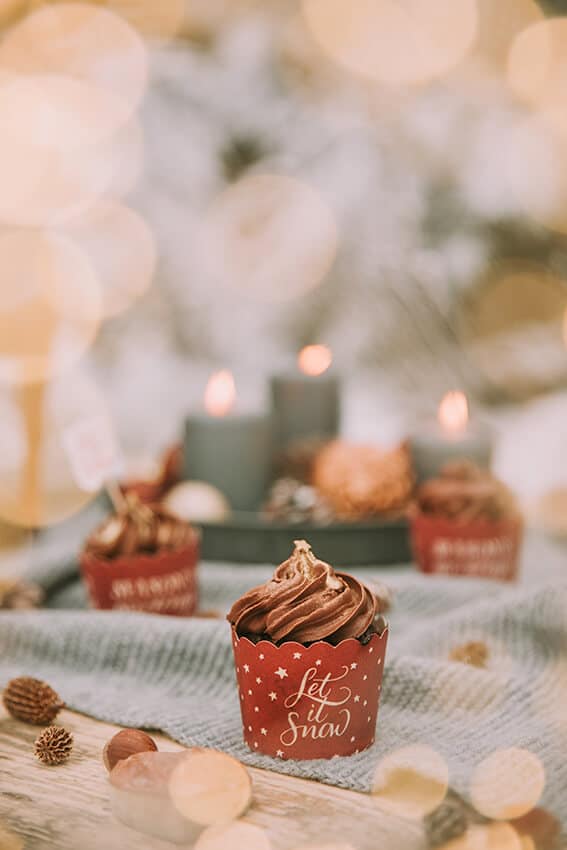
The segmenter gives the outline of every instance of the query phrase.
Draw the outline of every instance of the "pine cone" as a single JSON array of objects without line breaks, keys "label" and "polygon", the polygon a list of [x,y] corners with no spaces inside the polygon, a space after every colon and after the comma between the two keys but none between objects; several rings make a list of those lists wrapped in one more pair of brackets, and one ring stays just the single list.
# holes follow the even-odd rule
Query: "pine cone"
[{"label": "pine cone", "polygon": [[47,765],[58,765],[68,760],[71,754],[73,746],[73,737],[64,727],[50,726],[40,734],[35,743],[35,754],[40,761]]},{"label": "pine cone", "polygon": [[43,595],[41,589],[36,585],[16,580],[6,579],[0,578],[0,609],[29,609],[34,608],[40,605],[42,600]]},{"label": "pine cone", "polygon": [[64,705],[57,693],[47,684],[37,679],[29,677],[20,677],[10,681],[5,688],[3,695],[4,706],[11,716],[24,722],[36,725],[44,725],[52,722]]},{"label": "pine cone", "polygon": [[475,667],[480,668],[486,668],[489,656],[489,650],[485,643],[480,641],[471,641],[455,647],[451,652],[449,658],[453,661]]}]

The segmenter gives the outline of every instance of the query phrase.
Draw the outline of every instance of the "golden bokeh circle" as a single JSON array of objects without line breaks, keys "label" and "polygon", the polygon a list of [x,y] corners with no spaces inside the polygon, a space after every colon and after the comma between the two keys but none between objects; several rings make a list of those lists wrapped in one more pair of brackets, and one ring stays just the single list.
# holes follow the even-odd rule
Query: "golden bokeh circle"
[{"label": "golden bokeh circle", "polygon": [[200,232],[199,244],[205,266],[214,280],[223,286],[236,288],[242,293],[262,301],[279,302],[299,297],[317,287],[324,279],[335,259],[338,239],[336,222],[331,208],[315,188],[298,179],[274,174],[263,174],[246,177],[229,187],[215,202],[206,216]]},{"label": "golden bokeh circle", "polygon": [[351,843],[344,843],[315,843],[303,844],[300,846],[293,849],[295,850],[357,850]]},{"label": "golden bokeh circle", "polygon": [[239,761],[223,753],[213,750],[194,750],[188,754],[173,771],[168,784],[169,795],[177,811],[190,821],[205,826],[227,823],[241,816],[250,804],[251,796],[251,782],[249,774]]},{"label": "golden bokeh circle", "polygon": [[460,338],[468,356],[490,383],[491,387],[508,397],[521,399],[548,387],[549,371],[532,372],[518,366],[521,357],[525,357],[530,333],[538,346],[545,344],[556,359],[563,357],[562,323],[567,304],[567,281],[543,264],[510,260],[498,263],[491,268],[468,298],[462,302],[456,322]]},{"label": "golden bokeh circle", "polygon": [[527,27],[515,37],[508,54],[507,73],[508,83],[515,94],[539,110],[564,133],[567,133],[567,102],[565,98],[565,88],[567,84],[567,19],[562,17],[542,19]]},{"label": "golden bokeh circle", "polygon": [[69,224],[64,231],[89,259],[99,281],[102,293],[102,309],[105,317],[114,317],[125,310],[150,287],[155,270],[157,259],[156,243],[151,229],[141,215],[130,208],[116,201],[106,200],[97,203],[82,216]]},{"label": "golden bokeh circle", "polygon": [[65,434],[67,429],[89,417],[104,417],[110,420],[108,408],[98,388],[86,375],[74,370],[46,383],[29,384],[18,387],[0,387],[1,408],[4,413],[0,427],[3,444],[20,447],[17,452],[10,454],[3,452],[0,458],[0,519],[18,526],[29,527],[47,526],[72,516],[92,500],[95,494],[81,490],[76,481],[65,447]]},{"label": "golden bokeh circle", "polygon": [[146,89],[148,76],[148,56],[143,40],[125,20],[109,10],[88,4],[71,2],[60,4],[42,6],[26,16],[6,33],[0,45],[0,67],[21,74],[62,74],[88,82],[119,101],[124,106],[122,121],[126,119],[139,105]]},{"label": "golden bokeh circle", "polygon": [[[104,132],[95,119],[91,124],[74,115],[73,98],[85,88],[81,82],[53,76],[48,79],[35,77],[22,78],[6,77],[0,84],[0,221],[9,225],[27,227],[53,226],[65,222],[82,213],[103,195],[120,195],[129,191],[139,178],[143,160],[143,144],[139,125],[134,119],[124,124],[115,132]],[[67,95],[71,89],[74,97],[68,102]],[[45,97],[48,89],[52,97]]]},{"label": "golden bokeh circle", "polygon": [[372,791],[374,801],[383,809],[393,814],[408,818],[419,819],[434,811],[443,801],[447,793],[449,780],[449,771],[445,759],[431,747],[424,745],[411,745],[391,752],[380,761],[374,775]]},{"label": "golden bokeh circle", "polygon": [[544,14],[541,8],[535,0],[484,0],[477,0],[478,8],[478,38],[475,46],[474,53],[490,63],[500,71],[506,68],[510,46],[514,38],[527,27],[544,19]]},{"label": "golden bokeh circle", "polygon": [[348,0],[302,0],[303,14],[316,40],[333,59],[351,72],[388,84],[407,85],[426,82],[447,73],[465,57],[473,45],[477,31],[477,0],[409,0],[402,4],[394,0],[357,0],[356,4]]},{"label": "golden bokeh circle", "polygon": [[225,826],[210,827],[202,833],[195,845],[194,850],[242,850],[271,850],[272,845],[265,831],[259,827],[249,823],[238,821]]},{"label": "golden bokeh circle", "polygon": [[478,812],[486,817],[501,820],[521,817],[536,807],[543,793],[545,785],[545,771],[541,760],[534,754],[522,748],[510,748],[497,751],[480,763],[475,769],[470,782],[470,795],[472,803]]},{"label": "golden bokeh circle", "polygon": [[438,850],[531,850],[526,847],[512,826],[506,823],[493,823],[484,825],[477,825],[470,827],[464,835],[443,845]]},{"label": "golden bokeh circle", "polygon": [[[12,230],[0,234],[0,355],[0,383],[28,383],[47,379],[66,370],[83,355],[96,336],[101,316],[101,299],[99,286],[91,265],[79,249],[68,240],[54,233],[28,230]],[[19,297],[13,298],[14,291],[19,291]]]}]

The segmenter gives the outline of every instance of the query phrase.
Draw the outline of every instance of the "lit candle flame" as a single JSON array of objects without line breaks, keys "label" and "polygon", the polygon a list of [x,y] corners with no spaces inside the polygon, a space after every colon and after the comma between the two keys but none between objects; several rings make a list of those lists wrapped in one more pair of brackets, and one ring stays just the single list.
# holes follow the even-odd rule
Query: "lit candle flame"
[{"label": "lit candle flame", "polygon": [[234,405],[236,397],[236,391],[234,379],[232,373],[228,370],[222,370],[212,374],[209,380],[205,391],[204,402],[205,408],[208,414],[214,417],[221,417],[225,416],[230,412]]},{"label": "lit candle flame", "polygon": [[318,376],[324,373],[330,366],[332,362],[332,352],[326,345],[310,345],[303,348],[298,355],[298,361],[300,369],[307,375],[312,376]]},{"label": "lit candle flame", "polygon": [[440,424],[445,431],[453,434],[461,432],[465,430],[469,419],[469,409],[466,395],[460,391],[451,391],[444,396],[439,406],[438,417]]}]

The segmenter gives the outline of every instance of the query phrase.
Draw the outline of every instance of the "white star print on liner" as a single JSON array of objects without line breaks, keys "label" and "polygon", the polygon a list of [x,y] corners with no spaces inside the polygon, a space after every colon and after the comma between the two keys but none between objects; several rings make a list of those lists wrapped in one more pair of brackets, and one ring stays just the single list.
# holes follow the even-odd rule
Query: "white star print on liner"
[{"label": "white star print on liner", "polygon": [[350,666],[351,671],[352,670],[356,669],[358,665],[357,664],[356,662],[352,662]]},{"label": "white star print on liner", "polygon": [[265,656],[262,652],[259,656],[260,661],[261,660],[264,660]]},{"label": "white star print on liner", "polygon": [[315,666],[320,666],[322,663],[321,659],[317,659],[319,660],[316,660],[315,664],[317,665]]},{"label": "white star print on liner", "polygon": [[355,695],[354,697],[354,701],[355,703],[360,701],[360,697],[359,695]]},{"label": "white star print on liner", "polygon": [[277,700],[277,694],[273,691],[269,693],[269,697],[272,702],[276,700]]},{"label": "white star print on liner", "polygon": [[256,679],[256,683],[259,684],[261,684],[262,680],[260,677],[257,677]]},{"label": "white star print on liner", "polygon": [[294,659],[300,659],[302,657],[302,653],[298,652],[295,652],[293,656]]},{"label": "white star print on liner", "polygon": [[275,671],[275,675],[279,676],[282,680],[288,677],[287,669],[280,667]]},{"label": "white star print on liner", "polygon": [[246,673],[249,673],[250,669],[249,665],[244,663],[243,668]]},{"label": "white star print on liner", "polygon": [[267,735],[267,729],[263,728],[261,728],[261,734],[265,736]]},{"label": "white star print on liner", "polygon": [[284,754],[283,751],[279,750],[277,750],[276,757],[283,758]]}]

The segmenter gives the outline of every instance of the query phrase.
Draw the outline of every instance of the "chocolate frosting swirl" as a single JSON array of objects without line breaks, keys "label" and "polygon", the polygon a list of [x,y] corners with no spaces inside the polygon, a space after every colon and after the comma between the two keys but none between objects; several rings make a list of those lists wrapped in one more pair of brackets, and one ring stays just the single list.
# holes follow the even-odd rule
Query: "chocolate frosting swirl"
[{"label": "chocolate frosting swirl", "polygon": [[276,643],[293,640],[304,644],[322,640],[335,644],[346,638],[359,638],[371,627],[377,612],[377,601],[369,589],[350,575],[335,572],[331,566],[317,559],[306,541],[295,541],[295,549],[290,558],[278,567],[270,581],[249,591],[234,604],[227,618],[240,636],[264,637]]},{"label": "chocolate frosting swirl", "polygon": [[443,468],[439,477],[425,482],[418,490],[416,496],[417,504],[422,513],[463,521],[469,521],[479,519],[497,520],[519,516],[519,509],[513,494],[506,485],[484,470],[467,461],[450,463]]},{"label": "chocolate frosting swirl", "polygon": [[86,551],[99,557],[114,558],[141,553],[155,553],[163,549],[176,549],[188,545],[194,538],[195,532],[189,524],[172,515],[160,505],[149,506],[141,503],[132,492],[125,495],[125,508],[107,519],[91,534],[86,543]]}]

